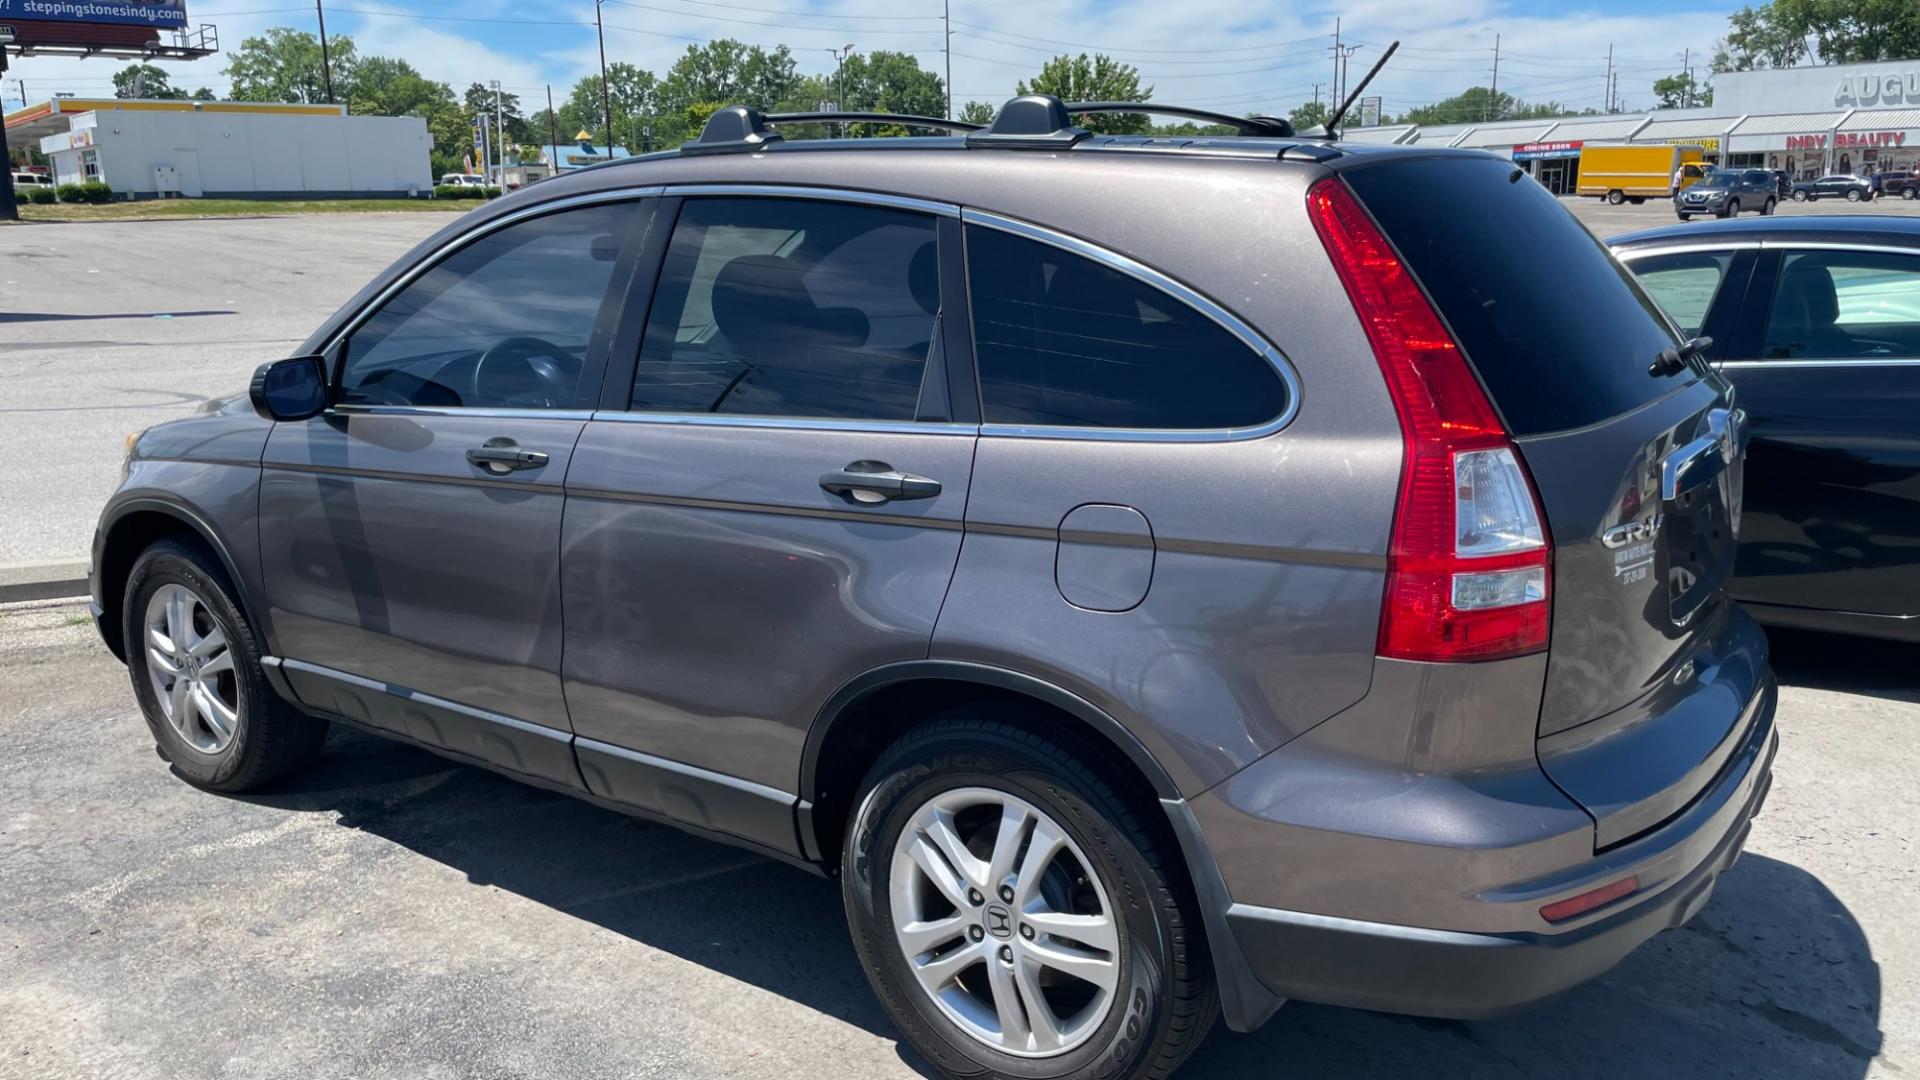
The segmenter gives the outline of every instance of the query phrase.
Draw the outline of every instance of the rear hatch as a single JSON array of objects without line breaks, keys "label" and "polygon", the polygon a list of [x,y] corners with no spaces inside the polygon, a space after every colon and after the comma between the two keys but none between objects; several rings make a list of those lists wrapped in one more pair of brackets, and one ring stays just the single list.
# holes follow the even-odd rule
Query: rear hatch
[{"label": "rear hatch", "polygon": [[1342,172],[1427,291],[1511,432],[1543,505],[1552,545],[1552,629],[1539,723],[1541,763],[1553,780],[1596,817],[1601,847],[1630,838],[1684,809],[1733,753],[1764,674],[1764,643],[1748,619],[1731,610],[1723,589],[1733,567],[1740,506],[1743,435],[1730,384],[1696,362],[1664,375],[1649,370],[1660,353],[1680,343],[1670,323],[1604,247],[1540,186],[1500,158],[1458,155],[1394,159]]}]

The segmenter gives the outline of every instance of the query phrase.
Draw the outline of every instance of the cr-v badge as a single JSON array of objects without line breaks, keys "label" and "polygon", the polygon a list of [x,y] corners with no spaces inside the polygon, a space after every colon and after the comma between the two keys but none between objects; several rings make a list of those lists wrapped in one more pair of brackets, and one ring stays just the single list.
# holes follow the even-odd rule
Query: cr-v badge
[{"label": "cr-v badge", "polygon": [[1623,586],[1644,580],[1649,576],[1653,562],[1653,540],[1657,535],[1664,517],[1656,512],[1607,530],[1601,537],[1603,544],[1614,551],[1614,574]]}]

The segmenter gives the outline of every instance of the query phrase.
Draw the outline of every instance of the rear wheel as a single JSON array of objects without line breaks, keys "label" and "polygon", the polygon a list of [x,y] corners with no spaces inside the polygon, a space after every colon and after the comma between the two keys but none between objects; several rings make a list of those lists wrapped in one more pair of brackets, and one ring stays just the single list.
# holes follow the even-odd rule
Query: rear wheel
[{"label": "rear wheel", "polygon": [[1607,202],[1611,205],[1618,206],[1625,202],[1626,197],[1623,191],[1617,190],[1610,190],[1605,197]]},{"label": "rear wheel", "polygon": [[1642,205],[1645,201],[1644,197],[1630,197],[1629,202],[1634,205]]},{"label": "rear wheel", "polygon": [[1156,839],[1089,754],[982,713],[963,710],[909,732],[870,771],[843,855],[843,891],[854,943],[877,995],[913,1046],[950,1076],[1030,1079],[1165,1077],[1190,1053],[1212,1024],[1217,1000],[1205,952],[1169,843]]},{"label": "rear wheel", "polygon": [[1862,193],[1857,189],[1850,188],[1846,193],[1845,198],[1850,202],[1858,202],[1862,200]]},{"label": "rear wheel", "polygon": [[1677,216],[1680,221],[1690,221],[1691,215],[1684,212],[1677,212]]},{"label": "rear wheel", "polygon": [[1739,199],[1735,198],[1730,198],[1727,203],[1724,210],[1720,212],[1719,216],[1723,218],[1730,218],[1737,217],[1741,211]]},{"label": "rear wheel", "polygon": [[170,540],[157,543],[140,555],[129,576],[122,615],[129,670],[138,701],[161,752],[189,782],[217,791],[236,792],[257,787],[311,760],[318,752],[328,725],[289,706],[270,688],[258,663],[261,651],[220,566],[197,546]]},{"label": "rear wheel", "polygon": [[1920,191],[1913,186],[1909,186],[1902,189],[1900,197],[1904,200],[1913,200],[1920,197]]}]

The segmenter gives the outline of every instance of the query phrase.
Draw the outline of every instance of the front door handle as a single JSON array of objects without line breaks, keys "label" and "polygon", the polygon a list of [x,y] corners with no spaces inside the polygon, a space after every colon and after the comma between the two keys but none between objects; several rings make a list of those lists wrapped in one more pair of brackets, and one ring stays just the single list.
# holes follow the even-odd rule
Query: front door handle
[{"label": "front door handle", "polygon": [[844,469],[822,474],[819,485],[828,492],[846,497],[857,503],[874,504],[895,500],[922,499],[935,497],[941,493],[941,484],[933,479],[900,472],[883,462],[864,460],[851,463]]},{"label": "front door handle", "polygon": [[466,450],[466,457],[469,463],[493,475],[502,476],[518,470],[541,468],[548,464],[549,456],[546,452],[521,448],[513,440],[505,438],[489,439],[483,446]]}]

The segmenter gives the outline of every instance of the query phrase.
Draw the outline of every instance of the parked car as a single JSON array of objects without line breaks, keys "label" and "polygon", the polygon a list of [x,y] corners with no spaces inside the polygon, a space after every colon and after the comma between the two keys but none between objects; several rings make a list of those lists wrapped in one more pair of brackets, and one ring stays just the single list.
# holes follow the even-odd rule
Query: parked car
[{"label": "parked car", "polygon": [[1733,383],[1754,430],[1738,567],[1730,592],[1765,622],[1920,642],[1920,380],[1920,221],[1902,218],[1824,217],[1653,230],[1613,238],[1616,252],[1687,333],[1712,337],[1709,355]]},{"label": "parked car", "polygon": [[474,187],[479,187],[483,188],[487,186],[485,178],[474,174],[450,174],[442,175],[439,182],[441,186]]},{"label": "parked car", "polygon": [[51,186],[53,182],[50,176],[42,173],[27,171],[14,171],[10,173],[12,181],[16,187],[25,186]]},{"label": "parked car", "polygon": [[[244,791],[313,759],[328,722],[344,722],[802,865],[838,879],[863,969],[906,1041],[951,1076],[1165,1076],[1213,1025],[1251,1031],[1286,998],[1437,1016],[1493,1016],[1588,981],[1702,906],[1766,795],[1776,740],[1764,633],[1726,599],[1744,458],[1730,387],[1693,356],[1625,269],[1547,192],[1480,151],[1345,144],[1292,135],[1284,121],[1198,114],[1246,133],[1164,149],[1076,128],[1059,99],[1027,96],[952,137],[783,143],[779,119],[728,107],[687,151],[578,170],[473,211],[388,269],[237,400],[140,436],[94,543],[94,608],[164,755],[193,784]],[[746,927],[747,948],[779,949],[778,927]]]},{"label": "parked car", "polygon": [[1763,169],[1724,169],[1711,172],[1698,182],[1674,193],[1673,204],[1678,218],[1684,222],[1696,214],[1712,214],[1718,217],[1736,216],[1744,210],[1754,211],[1764,216],[1773,214],[1778,201],[1777,181],[1772,173]]},{"label": "parked car", "polygon": [[1880,194],[1908,199],[1920,198],[1920,170],[1909,172],[1893,172],[1877,174],[1880,181]]},{"label": "parked car", "polygon": [[1793,191],[1794,201],[1812,201],[1824,198],[1841,198],[1855,202],[1872,200],[1873,190],[1870,181],[1853,175],[1828,175],[1813,181],[1806,181],[1795,184]]}]

